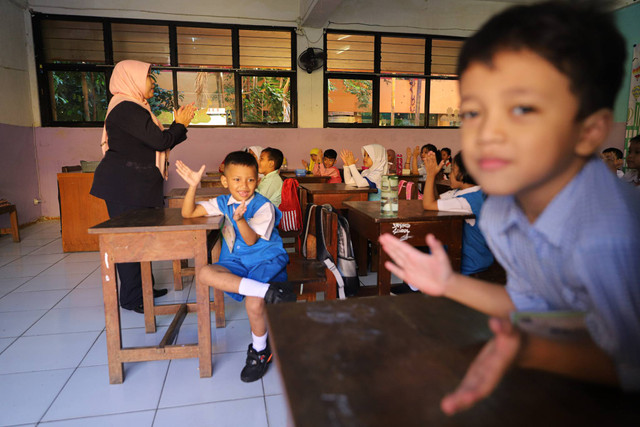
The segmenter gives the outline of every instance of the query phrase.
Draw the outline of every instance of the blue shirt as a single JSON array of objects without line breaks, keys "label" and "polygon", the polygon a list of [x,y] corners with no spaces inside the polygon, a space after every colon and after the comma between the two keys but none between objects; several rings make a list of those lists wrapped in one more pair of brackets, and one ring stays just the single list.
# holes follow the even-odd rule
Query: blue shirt
[{"label": "blue shirt", "polygon": [[[494,258],[477,223],[473,226],[465,221],[463,229],[461,273],[467,275],[486,270],[494,262]],[[478,222],[481,216],[481,209],[486,197],[487,196],[480,190],[463,194],[456,197],[463,197],[469,204]]]},{"label": "blue shirt", "polygon": [[512,196],[491,196],[484,204],[479,224],[494,255],[507,272],[507,291],[517,309],[527,311],[577,310],[586,312],[586,323],[593,340],[614,359],[620,383],[626,389],[640,389],[640,194],[609,171],[600,159],[592,158],[567,186],[559,192],[532,225]]}]

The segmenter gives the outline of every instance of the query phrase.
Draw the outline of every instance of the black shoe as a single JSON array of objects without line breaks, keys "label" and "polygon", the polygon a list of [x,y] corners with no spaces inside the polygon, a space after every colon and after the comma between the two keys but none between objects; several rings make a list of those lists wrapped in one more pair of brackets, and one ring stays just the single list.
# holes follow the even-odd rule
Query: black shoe
[{"label": "black shoe", "polygon": [[267,341],[267,346],[263,351],[259,352],[255,351],[251,343],[249,346],[247,353],[246,365],[241,372],[241,380],[244,382],[253,382],[263,377],[267,370],[268,365],[272,359],[272,355],[269,344]]},{"label": "black shoe", "polygon": [[390,292],[395,295],[406,294],[420,293],[420,291],[418,290],[413,290],[405,283],[401,283],[403,284],[399,284],[391,286],[391,288]]},{"label": "black shoe", "polygon": [[266,304],[272,304],[288,302],[296,302],[297,298],[293,291],[288,287],[284,284],[278,283],[272,283],[266,293],[264,299]]},{"label": "black shoe", "polygon": [[144,314],[144,311],[143,304],[140,304],[140,305],[132,307],[121,307],[127,310],[133,311],[137,313]]},{"label": "black shoe", "polygon": [[168,290],[166,289],[153,289],[153,297],[156,298],[162,297],[168,293]]}]

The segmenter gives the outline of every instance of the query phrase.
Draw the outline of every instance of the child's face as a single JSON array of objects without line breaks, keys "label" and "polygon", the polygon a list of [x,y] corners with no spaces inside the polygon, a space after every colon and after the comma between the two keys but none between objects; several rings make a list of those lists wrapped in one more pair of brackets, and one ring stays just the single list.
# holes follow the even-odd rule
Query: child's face
[{"label": "child's face", "polygon": [[317,162],[317,154],[310,154],[310,157],[312,161]]},{"label": "child's face", "polygon": [[445,161],[445,162],[450,158],[449,154],[445,151],[441,151],[441,159]]},{"label": "child's face", "polygon": [[363,163],[364,167],[370,168],[373,164],[373,162],[366,151],[365,149],[364,152]]},{"label": "child's face", "polygon": [[323,157],[323,164],[325,168],[328,168],[333,167],[336,161],[336,159],[329,158],[327,157]]},{"label": "child's face", "polygon": [[629,151],[627,158],[627,167],[633,169],[640,169],[640,142],[630,144]]},{"label": "child's face", "polygon": [[236,200],[241,201],[251,198],[254,193],[257,186],[257,171],[253,167],[235,164],[225,165],[225,170],[224,174],[221,178],[221,182],[225,188],[229,189],[230,193]]},{"label": "child's face", "polygon": [[388,162],[394,162],[395,158],[394,160],[394,155],[391,151],[387,151],[387,156]]},{"label": "child's face", "polygon": [[602,153],[604,158],[608,164],[612,164],[617,168],[618,168],[622,167],[623,163],[623,159],[618,159],[614,153],[612,152],[608,152],[606,153]]},{"label": "child's face", "polygon": [[476,62],[471,64],[463,74],[460,81],[462,129],[462,149],[465,155],[465,163],[469,172],[488,194],[505,195],[514,194],[525,210],[527,201],[543,207],[571,180],[586,160],[584,144],[580,144],[581,156],[577,153],[581,132],[582,123],[575,120],[579,105],[576,97],[570,90],[570,80],[541,57],[527,50],[515,52],[509,51],[498,52],[494,57],[491,65]]},{"label": "child's face", "polygon": [[262,152],[258,161],[258,169],[259,173],[264,174],[271,173],[274,169],[274,161],[269,158],[267,154],[263,152],[263,154]]}]

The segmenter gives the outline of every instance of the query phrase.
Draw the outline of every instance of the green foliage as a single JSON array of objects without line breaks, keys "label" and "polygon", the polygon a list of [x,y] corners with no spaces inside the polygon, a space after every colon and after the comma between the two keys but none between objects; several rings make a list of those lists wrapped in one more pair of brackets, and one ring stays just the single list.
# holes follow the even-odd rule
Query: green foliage
[{"label": "green foliage", "polygon": [[[242,104],[243,110],[243,121],[250,123],[278,123],[290,121],[290,103],[289,78],[248,76],[250,77],[243,77],[243,100]],[[285,117],[285,111],[286,110],[289,117]]]},{"label": "green foliage", "polygon": [[53,111],[53,119],[57,121],[103,121],[106,114],[107,104],[106,84],[104,73],[95,73],[71,71],[53,71],[51,75],[52,90],[55,104],[55,111]]},{"label": "green foliage", "polygon": [[[342,81],[346,92],[356,96],[358,103],[358,109],[365,109],[369,107],[372,97],[372,90],[373,82],[370,80],[363,80],[343,79]],[[338,88],[328,79],[328,93],[329,91],[328,101],[333,102],[330,94]]]}]

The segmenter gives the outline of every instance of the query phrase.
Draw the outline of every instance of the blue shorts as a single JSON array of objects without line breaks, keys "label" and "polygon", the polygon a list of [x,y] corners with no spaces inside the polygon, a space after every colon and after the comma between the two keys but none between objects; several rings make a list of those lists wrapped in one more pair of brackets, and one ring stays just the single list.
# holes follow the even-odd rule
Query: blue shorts
[{"label": "blue shorts", "polygon": [[[245,278],[267,283],[272,281],[277,282],[283,282],[287,280],[287,276],[286,267],[289,260],[288,255],[282,254],[273,258],[265,260],[253,266],[246,266],[236,258],[218,261],[215,265],[219,265],[225,268],[235,275]],[[237,301],[242,301],[245,297],[236,293],[224,292]]]}]

